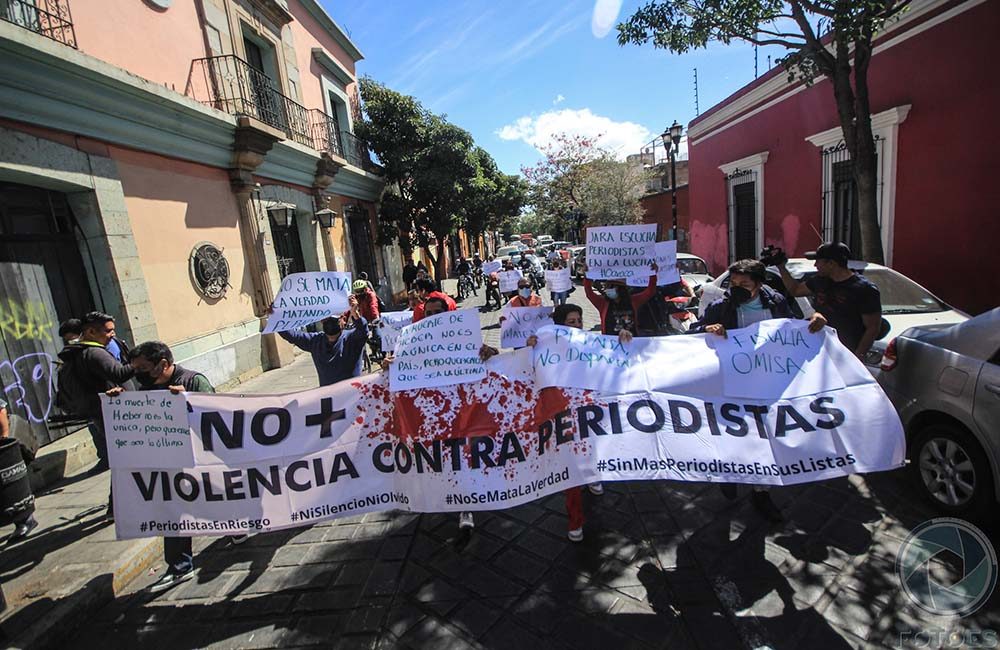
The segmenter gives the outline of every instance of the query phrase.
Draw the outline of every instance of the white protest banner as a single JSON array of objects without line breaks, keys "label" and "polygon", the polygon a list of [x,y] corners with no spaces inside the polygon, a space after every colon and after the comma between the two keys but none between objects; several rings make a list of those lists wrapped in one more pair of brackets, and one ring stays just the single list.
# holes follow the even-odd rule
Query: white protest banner
[{"label": "white protest banner", "polygon": [[[677,267],[677,244],[675,240],[655,243],[655,258],[657,266],[657,286],[663,286],[680,281],[680,274]],[[627,279],[627,284],[631,286],[648,286],[648,277],[641,277],[635,276]]]},{"label": "white protest banner", "polygon": [[[549,356],[547,368],[573,372],[584,357],[565,367],[553,357],[569,349],[588,355],[601,346],[593,340],[574,338],[550,326],[536,348],[500,354],[489,361],[480,382],[391,393],[388,373],[379,373],[296,394],[248,396],[188,393],[194,462],[147,467],[119,462],[124,448],[110,447],[117,537],[225,535],[311,525],[334,518],[392,509],[419,512],[449,512],[504,509],[600,480],[663,480],[789,485],[902,467],[906,441],[895,409],[861,363],[848,350],[826,334],[809,335],[822,342],[815,363],[835,365],[845,387],[789,398],[726,398],[714,335],[667,337],[625,350],[630,353],[626,376],[615,364],[595,359],[583,378],[595,389],[542,388],[539,358]],[[642,390],[603,390],[619,377],[631,384],[642,374]]]},{"label": "white protest banner", "polygon": [[348,309],[348,296],[351,292],[351,274],[346,272],[307,272],[290,274],[283,279],[280,289],[273,302],[273,310],[262,333],[269,333],[287,331],[304,327],[330,316],[342,313]]},{"label": "white protest banner", "polygon": [[403,328],[395,346],[395,358],[390,368],[390,385],[392,391],[445,386],[480,380],[485,376],[485,368],[478,355],[482,344],[482,337],[478,309],[464,309],[435,315]]},{"label": "white protest banner", "polygon": [[569,291],[572,286],[572,282],[570,276],[570,270],[567,268],[555,270],[547,270],[545,273],[545,283],[550,292],[562,292]]},{"label": "white protest banner", "polygon": [[626,279],[634,277],[648,278],[652,273],[650,267],[653,261],[655,252],[656,224],[641,224],[643,225],[622,226],[591,227],[587,229],[587,246],[586,251],[587,277],[591,279]]},{"label": "white protest banner", "polygon": [[397,312],[383,312],[380,317],[382,321],[382,326],[380,330],[382,342],[382,350],[388,353],[394,351],[396,342],[403,327],[412,323],[413,315],[412,310]]},{"label": "white protest banner", "polygon": [[772,319],[741,329],[727,331],[727,336],[716,347],[720,360],[725,395],[729,397],[767,398],[772,397],[795,397],[844,387],[844,382],[836,367],[824,362],[819,353],[828,339],[836,340],[836,332],[830,328],[814,335],[808,331],[809,322],[784,319]]},{"label": "white protest banner", "polygon": [[502,311],[503,320],[501,322],[501,348],[520,348],[525,346],[528,338],[533,335],[539,327],[552,324],[551,316],[552,306],[534,307],[513,307],[505,306]]},{"label": "white protest banner", "polygon": [[503,265],[501,260],[491,260],[483,263],[482,271],[484,275],[488,275],[492,273],[499,272],[502,268]]},{"label": "white protest banner", "polygon": [[110,457],[111,467],[142,467],[187,466],[193,464],[194,460],[188,423],[187,403],[184,395],[174,395],[167,391],[145,391],[141,392],[126,392],[116,397],[100,396],[108,448],[116,450]]},{"label": "white protest banner", "polygon": [[520,270],[511,270],[513,271],[498,272],[499,284],[499,289],[501,293],[508,293],[517,291],[519,280],[523,277]]}]

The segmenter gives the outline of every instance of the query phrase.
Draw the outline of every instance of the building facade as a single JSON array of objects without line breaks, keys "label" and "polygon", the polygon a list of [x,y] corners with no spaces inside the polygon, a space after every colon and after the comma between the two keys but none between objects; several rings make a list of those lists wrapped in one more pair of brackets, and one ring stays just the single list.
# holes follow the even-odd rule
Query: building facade
[{"label": "building facade", "polygon": [[[1000,100],[1000,87],[991,63],[990,44],[1000,25],[1000,0],[917,0],[877,37],[869,75],[871,106],[878,158],[879,216],[886,262],[959,308],[975,314],[996,306],[997,294],[983,264],[1000,235],[1000,221],[988,203],[989,189],[1000,168],[992,151],[1000,129],[993,115]],[[737,258],[755,257],[765,244],[779,244],[795,257],[815,248],[824,240],[845,241],[857,252],[856,193],[849,154],[844,147],[830,82],[824,78],[811,85],[789,81],[785,70],[775,69],[701,115],[689,125],[692,252],[705,258],[715,273]]]},{"label": "building facade", "polygon": [[215,385],[224,388],[293,358],[284,341],[258,332],[284,275],[301,271],[365,271],[386,300],[402,289],[399,251],[375,245],[375,218],[383,183],[377,167],[352,132],[357,110],[355,65],[363,54],[315,0],[6,0],[0,3],[0,359],[0,382],[14,413],[28,420],[42,443],[61,435],[48,421],[55,413],[54,358],[61,346],[56,330],[60,321],[98,308],[116,317],[119,335],[131,343],[157,338],[170,344],[181,364],[205,373]]}]

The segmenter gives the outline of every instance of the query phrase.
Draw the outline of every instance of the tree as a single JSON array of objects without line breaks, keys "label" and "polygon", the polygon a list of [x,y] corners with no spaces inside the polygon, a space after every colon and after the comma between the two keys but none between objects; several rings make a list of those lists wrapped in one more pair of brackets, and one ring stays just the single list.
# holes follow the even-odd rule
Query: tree
[{"label": "tree", "polygon": [[[360,94],[363,104],[363,116],[356,126],[356,132],[383,165],[385,182],[391,189],[383,196],[380,214],[379,244],[388,244],[398,240],[402,231],[408,238],[407,244],[423,248],[435,267],[438,278],[446,277],[444,254],[448,238],[460,223],[466,210],[465,200],[480,173],[471,134],[442,118],[431,113],[412,97],[400,94],[366,77],[360,82]],[[431,253],[432,242],[437,250]]]},{"label": "tree", "polygon": [[462,224],[470,241],[475,241],[481,235],[501,228],[505,221],[518,215],[525,201],[526,187],[521,177],[504,174],[498,170],[495,162],[488,152],[476,146],[473,153],[477,167],[477,173],[469,185],[464,204],[465,209]]},{"label": "tree", "polygon": [[534,166],[521,169],[529,184],[528,201],[535,209],[536,216],[551,218],[559,222],[559,232],[575,231],[577,238],[582,237],[581,230],[585,224],[596,225],[611,225],[641,222],[643,211],[640,201],[650,175],[641,167],[616,160],[612,153],[599,147],[593,139],[560,134],[555,136],[555,142],[544,150],[545,157]]},{"label": "tree", "polygon": [[679,53],[706,47],[712,40],[727,44],[736,39],[759,45],[777,45],[787,49],[789,53],[778,61],[789,73],[789,81],[800,78],[809,84],[822,74],[830,79],[846,146],[854,163],[853,171],[858,191],[861,252],[865,260],[882,264],[884,259],[877,213],[877,161],[871,119],[868,72],[873,52],[872,39],[879,29],[908,6],[911,0],[653,0],[638,10],[625,22],[618,26],[618,44],[642,44],[652,41],[653,46]]}]

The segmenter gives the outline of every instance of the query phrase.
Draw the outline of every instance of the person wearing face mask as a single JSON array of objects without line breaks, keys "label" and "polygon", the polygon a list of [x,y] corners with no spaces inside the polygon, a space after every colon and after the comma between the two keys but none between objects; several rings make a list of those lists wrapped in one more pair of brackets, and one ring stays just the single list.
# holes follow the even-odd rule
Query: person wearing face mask
[{"label": "person wearing face mask", "polygon": [[[158,341],[147,341],[135,347],[130,353],[130,364],[140,391],[168,390],[175,395],[185,392],[215,393],[214,388],[209,380],[202,374],[182,367],[174,362],[172,351],[165,343]],[[165,537],[163,545],[167,570],[159,580],[148,588],[150,593],[162,592],[194,577],[192,539],[188,537]],[[250,535],[236,535],[229,538],[233,544],[239,544],[247,540]],[[109,397],[120,395],[125,389],[118,387],[105,391]]]},{"label": "person wearing face mask", "polygon": [[[593,284],[589,278],[584,277],[584,286],[587,297],[598,310],[601,317],[601,332],[606,335],[618,335],[626,341],[638,334],[637,311],[656,294],[657,264],[651,264],[652,271],[645,289],[635,294],[630,294],[627,285],[620,280],[604,282],[599,291],[594,290]],[[586,265],[583,270],[586,274]]]},{"label": "person wearing face mask", "polygon": [[327,317],[321,322],[323,332],[313,333],[302,330],[296,330],[278,333],[282,338],[302,350],[311,354],[318,375],[320,386],[327,386],[361,375],[362,352],[367,340],[368,322],[360,313],[360,305],[353,293],[348,300],[350,309],[343,317]]},{"label": "person wearing face mask", "polygon": [[[794,318],[786,298],[766,285],[766,266],[758,260],[746,259],[735,262],[729,267],[730,287],[723,297],[708,306],[702,319],[692,327],[689,333],[706,333],[726,337],[727,330],[747,327],[764,320],[775,318]],[[754,506],[767,520],[777,523],[783,520],[783,516],[770,497],[769,486],[754,485],[751,500]],[[809,331],[813,333],[821,331],[826,324],[826,319],[818,311],[810,319]],[[738,496],[736,484],[724,484],[719,487],[727,499],[733,500]]]},{"label": "person wearing face mask", "polygon": [[[531,282],[529,278],[521,278],[518,282],[518,287],[516,295],[510,299],[506,305],[508,307],[537,307],[542,305],[541,297],[536,294],[532,291]],[[502,316],[500,320],[504,320]]]}]

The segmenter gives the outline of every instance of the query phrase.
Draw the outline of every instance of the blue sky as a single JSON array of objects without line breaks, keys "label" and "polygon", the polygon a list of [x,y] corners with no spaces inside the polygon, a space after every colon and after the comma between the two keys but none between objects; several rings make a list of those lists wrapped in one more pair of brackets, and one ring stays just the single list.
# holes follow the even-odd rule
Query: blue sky
[{"label": "blue sky", "polygon": [[[495,0],[322,0],[327,11],[347,32],[367,57],[358,64],[358,75],[367,74],[401,92],[415,96],[426,107],[470,131],[478,144],[490,152],[504,171],[512,174],[540,159],[539,151],[557,131],[603,136],[602,144],[620,154],[635,153],[674,120],[686,125],[695,115],[693,68],[698,67],[699,105],[703,111],[754,79],[754,53],[751,45],[740,43],[676,55],[646,46],[618,46],[614,26],[640,5],[636,0],[570,0],[563,3]],[[780,55],[774,48],[758,52],[761,75],[767,68],[767,54]],[[602,25],[612,28],[601,38]]]}]

